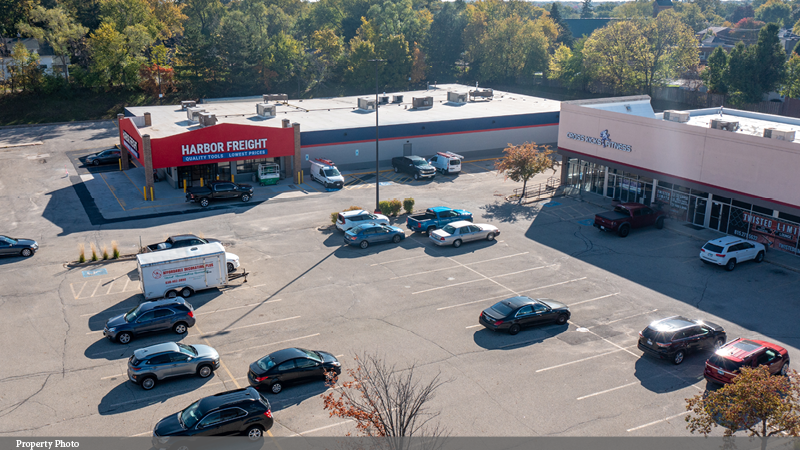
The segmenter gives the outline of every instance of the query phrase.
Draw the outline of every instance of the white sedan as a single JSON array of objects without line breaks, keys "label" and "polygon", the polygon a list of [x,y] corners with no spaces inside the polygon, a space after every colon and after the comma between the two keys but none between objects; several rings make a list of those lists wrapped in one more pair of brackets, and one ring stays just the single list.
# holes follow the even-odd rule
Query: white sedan
[{"label": "white sedan", "polygon": [[493,241],[500,233],[496,226],[485,224],[476,224],[466,221],[456,221],[446,225],[442,228],[432,232],[428,237],[438,246],[451,245],[456,248],[460,247],[462,243],[471,241],[484,240]]},{"label": "white sedan", "polygon": [[236,271],[240,266],[239,257],[232,253],[226,252],[226,261],[227,269],[228,273],[232,273]]}]

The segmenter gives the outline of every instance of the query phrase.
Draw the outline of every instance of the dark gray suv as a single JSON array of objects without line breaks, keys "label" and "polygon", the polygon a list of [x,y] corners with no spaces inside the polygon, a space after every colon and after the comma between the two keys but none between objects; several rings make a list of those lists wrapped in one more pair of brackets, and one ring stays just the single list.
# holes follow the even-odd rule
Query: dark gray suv
[{"label": "dark gray suv", "polygon": [[130,381],[140,385],[144,390],[149,390],[155,387],[156,382],[170,377],[196,374],[203,378],[209,377],[220,365],[220,357],[217,351],[211,347],[203,345],[187,345],[179,343],[168,342],[136,350],[129,359],[127,373]]},{"label": "dark gray suv", "polygon": [[120,343],[127,344],[136,336],[147,333],[163,331],[171,329],[178,334],[183,334],[187,332],[188,328],[194,326],[195,322],[192,305],[187,302],[182,298],[174,298],[142,303],[124,314],[112,318],[107,321],[103,332],[104,336],[111,340],[115,340]]}]

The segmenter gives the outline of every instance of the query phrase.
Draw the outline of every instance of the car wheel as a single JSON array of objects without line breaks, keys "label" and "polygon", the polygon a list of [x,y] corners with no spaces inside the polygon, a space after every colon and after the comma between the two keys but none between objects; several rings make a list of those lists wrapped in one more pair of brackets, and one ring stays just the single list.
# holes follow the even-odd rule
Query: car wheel
[{"label": "car wheel", "polygon": [[[34,253],[32,249],[30,249],[26,248],[21,251],[21,255],[24,257],[29,257],[33,255]],[[762,258],[763,260],[763,257]]]},{"label": "car wheel", "polygon": [[202,365],[198,368],[197,373],[201,378],[206,378],[210,376],[213,372],[213,369],[211,365],[205,364],[203,365]]},{"label": "car wheel", "polygon": [[491,232],[493,233],[489,233],[486,238],[488,241],[492,241],[494,240],[496,236],[495,233]]},{"label": "car wheel", "polygon": [[122,332],[117,335],[117,341],[122,344],[126,344],[130,342],[132,338],[131,334],[127,332]]},{"label": "car wheel", "polygon": [[722,347],[725,343],[725,339],[721,338],[719,338],[715,340],[714,345],[714,349],[717,350]]},{"label": "car wheel", "polygon": [[459,239],[458,239],[453,242],[453,247],[456,248],[460,247],[462,243],[463,242]]},{"label": "car wheel", "polygon": [[182,322],[177,322],[173,327],[173,331],[177,334],[182,334],[186,333],[188,328],[186,324]]},{"label": "car wheel", "polygon": [[760,263],[764,260],[764,253],[763,251],[759,251],[755,259],[755,262]]},{"label": "car wheel", "polygon": [[417,180],[419,180],[419,174],[417,173],[414,174],[414,179]]},{"label": "car wheel", "polygon": [[360,247],[363,249],[364,249],[368,248],[369,244],[369,242],[365,240],[364,240],[360,243]]},{"label": "car wheel", "polygon": [[624,225],[622,225],[618,230],[618,234],[619,236],[624,238],[624,237],[628,236],[628,235],[630,231],[630,226],[626,224]]},{"label": "car wheel", "polygon": [[185,299],[185,298],[189,298],[192,295],[193,291],[189,288],[183,288],[181,291],[180,295]]},{"label": "car wheel", "polygon": [[273,394],[277,394],[281,392],[282,390],[282,384],[279,382],[274,382],[270,387],[270,389]]},{"label": "car wheel", "polygon": [[516,324],[514,324],[509,328],[508,333],[511,335],[515,335],[519,333],[521,329],[520,325]]},{"label": "car wheel", "polygon": [[729,271],[733,271],[736,265],[736,260],[733,258],[731,258],[725,266],[726,270]]},{"label": "car wheel", "polygon": [[142,389],[146,390],[150,390],[155,387],[156,383],[156,381],[155,377],[149,376],[143,379],[142,378],[141,385]]},{"label": "car wheel", "polygon": [[450,174],[449,169],[444,169],[443,171],[443,175],[448,175]]},{"label": "car wheel", "polygon": [[401,241],[401,237],[399,235],[395,235],[392,239],[392,242],[396,244],[400,242]]},{"label": "car wheel", "polygon": [[95,166],[99,166],[100,163],[99,160],[93,160],[92,164]]},{"label": "car wheel", "polygon": [[787,376],[789,368],[789,364],[787,361],[782,367],[780,371],[780,374],[783,376]]},{"label": "car wheel", "polygon": [[566,314],[562,314],[558,316],[556,320],[556,324],[561,325],[567,324],[568,318]]},{"label": "car wheel", "polygon": [[682,363],[684,359],[685,354],[684,350],[679,350],[674,354],[673,359],[673,364],[678,365]]},{"label": "car wheel", "polygon": [[659,229],[663,229],[664,225],[664,219],[663,217],[659,217],[656,222],[656,228]]},{"label": "car wheel", "polygon": [[177,293],[176,291],[169,291],[166,295],[167,298],[172,299],[176,298],[178,294]]},{"label": "car wheel", "polygon": [[207,207],[209,204],[209,200],[206,198],[204,198],[199,201],[201,207]]},{"label": "car wheel", "polygon": [[393,167],[395,173],[399,173],[399,168],[396,166]]},{"label": "car wheel", "polygon": [[435,226],[431,226],[427,228],[426,232],[429,236],[436,228]]},{"label": "car wheel", "polygon": [[249,428],[248,428],[246,432],[247,437],[251,440],[255,441],[263,438],[264,431],[262,427],[260,426],[253,426]]},{"label": "car wheel", "polygon": [[227,269],[228,273],[233,273],[235,270],[234,264],[232,263],[227,263]]},{"label": "car wheel", "polygon": [[242,202],[248,202],[250,199],[251,198],[249,194],[242,194],[241,199]]}]

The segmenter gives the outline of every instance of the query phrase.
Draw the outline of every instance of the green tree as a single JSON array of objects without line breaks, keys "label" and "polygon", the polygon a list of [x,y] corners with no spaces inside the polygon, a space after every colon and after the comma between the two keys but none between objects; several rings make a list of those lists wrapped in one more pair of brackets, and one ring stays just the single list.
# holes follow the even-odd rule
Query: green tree
[{"label": "green tree", "polygon": [[563,45],[559,46],[555,51],[550,61],[548,78],[559,80],[564,87],[586,91],[589,83],[595,76],[596,65],[584,65],[583,50],[587,37],[576,40],[572,50]]},{"label": "green tree", "polygon": [[[199,81],[216,80],[224,77],[224,61],[218,57],[219,51],[220,37],[218,30],[221,21],[227,12],[219,0],[186,0],[183,12],[187,17],[184,23],[184,35],[176,55],[176,68],[178,77]],[[266,40],[259,35],[261,41]]]},{"label": "green tree", "polygon": [[12,90],[19,88],[23,91],[35,90],[41,83],[43,75],[39,65],[39,57],[38,53],[29,51],[21,41],[17,41],[11,53],[11,63],[7,66],[10,76],[11,86]]},{"label": "green tree", "polygon": [[611,17],[624,19],[649,18],[653,16],[653,2],[646,0],[634,0],[636,1],[622,3],[615,7],[611,12]]},{"label": "green tree", "polygon": [[713,93],[726,94],[728,90],[725,80],[725,76],[728,64],[728,56],[722,47],[716,47],[707,60],[706,68],[701,72],[700,76],[708,90]]},{"label": "green tree", "polygon": [[593,6],[591,0],[582,0],[582,4],[580,14],[580,19],[592,18],[594,17]]},{"label": "green tree", "polygon": [[732,104],[739,105],[761,101],[760,100],[763,93],[754,78],[757,71],[755,53],[752,49],[748,49],[740,40],[731,51],[728,58],[728,68],[725,73],[724,82],[728,89]]},{"label": "green tree", "polygon": [[780,0],[770,0],[755,10],[755,18],[766,23],[776,23],[780,27],[789,26],[791,23],[792,9],[790,5]]},{"label": "green tree", "polygon": [[39,3],[35,0],[0,0],[0,36],[5,37],[14,36],[18,33],[17,25],[27,19],[29,12]]},{"label": "green tree", "polygon": [[791,98],[800,98],[800,55],[793,53],[792,56],[787,63],[787,72],[784,83],[780,91],[781,95]]},{"label": "green tree", "polygon": [[714,14],[718,14],[718,11],[720,11],[722,3],[721,0],[695,0],[693,3],[700,7],[701,10],[704,15]]},{"label": "green tree", "polygon": [[769,23],[759,31],[758,40],[755,46],[756,81],[762,93],[766,93],[776,90],[783,81],[786,73],[786,54],[778,36],[779,26],[774,23]]},{"label": "green tree", "polygon": [[558,36],[554,44],[563,44],[569,47],[573,47],[574,39],[571,30],[562,17],[560,11],[560,7],[558,6],[558,2],[553,2],[549,12],[550,18],[558,28]]},{"label": "green tree", "polygon": [[467,24],[466,5],[464,1],[459,0],[452,2],[445,2],[440,10],[434,16],[425,44],[427,51],[430,77],[435,80],[452,80],[458,72],[456,64],[461,58],[465,49],[463,37],[463,32]]},{"label": "green tree", "polygon": [[[119,84],[130,86],[137,84],[138,70],[144,60],[143,58],[138,59],[132,55],[127,36],[117,31],[111,23],[103,23],[96,31],[91,34],[89,40],[92,58],[90,69],[96,76],[99,81],[109,87]],[[138,39],[141,33],[147,34],[147,30],[128,27],[134,40]]]},{"label": "green tree", "polygon": [[111,24],[117,32],[123,33],[126,28],[139,25],[145,28],[153,39],[157,38],[162,29],[162,25],[154,14],[147,1],[143,0],[101,0],[100,8],[101,22]]},{"label": "green tree", "polygon": [[681,21],[696,32],[700,31],[707,27],[707,19],[698,5],[693,3],[684,3],[678,12],[678,16]]},{"label": "green tree", "polygon": [[64,76],[69,80],[68,70],[70,51],[70,45],[86,35],[87,29],[74,21],[64,9],[60,7],[49,9],[38,6],[30,11],[29,16],[30,23],[18,23],[18,29],[23,33],[35,38],[41,42],[46,42],[53,48],[54,54],[60,58]]},{"label": "green tree", "polygon": [[503,174],[505,180],[510,179],[516,182],[523,182],[523,188],[519,200],[520,204],[525,197],[527,182],[536,175],[550,169],[555,173],[555,162],[552,157],[553,151],[549,149],[546,145],[537,145],[536,143],[526,142],[520,145],[507,144],[508,146],[504,151],[504,157],[495,163],[495,167],[499,174]]}]

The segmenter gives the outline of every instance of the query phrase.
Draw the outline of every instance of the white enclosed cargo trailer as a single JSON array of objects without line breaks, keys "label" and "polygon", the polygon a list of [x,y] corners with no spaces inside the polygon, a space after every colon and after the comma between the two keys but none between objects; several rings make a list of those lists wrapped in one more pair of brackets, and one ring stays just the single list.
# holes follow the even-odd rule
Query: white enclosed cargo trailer
[{"label": "white enclosed cargo trailer", "polygon": [[226,252],[220,243],[215,242],[206,244],[142,254],[137,255],[138,272],[145,299],[172,298],[180,295],[185,298],[200,290],[224,286],[227,281]]}]

